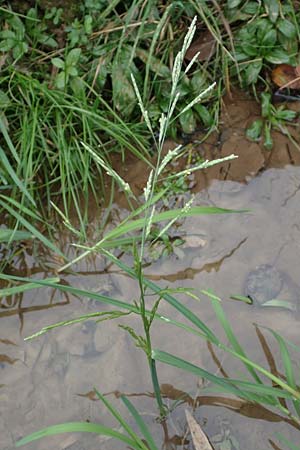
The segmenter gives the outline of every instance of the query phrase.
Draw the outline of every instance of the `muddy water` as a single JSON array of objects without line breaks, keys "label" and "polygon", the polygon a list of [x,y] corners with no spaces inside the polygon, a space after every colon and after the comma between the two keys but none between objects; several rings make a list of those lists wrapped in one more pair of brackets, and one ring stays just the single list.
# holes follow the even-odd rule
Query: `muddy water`
[{"label": "muddy water", "polygon": [[[173,410],[165,429],[155,422],[156,411],[151,392],[151,386],[144,355],[135,348],[129,335],[118,327],[118,323],[129,324],[140,331],[138,318],[129,316],[115,321],[108,321],[97,324],[91,321],[59,329],[25,344],[22,339],[43,326],[99,310],[104,311],[110,309],[87,299],[67,298],[60,294],[43,288],[23,294],[24,298],[2,304],[0,336],[0,417],[1,449],[11,450],[18,438],[42,427],[66,421],[93,421],[116,427],[113,420],[91,392],[94,386],[104,393],[111,393],[109,398],[126,414],[120,402],[112,393],[117,391],[129,394],[156,436],[159,445],[165,442],[166,448],[173,449],[186,442],[184,409],[189,405],[196,404],[195,416],[205,431],[215,443],[230,440],[232,450],[238,442],[240,447],[249,450],[260,448],[271,449],[271,441],[276,442],[275,432],[281,432],[295,442],[299,442],[299,431],[278,415],[229,398],[209,397],[204,393],[202,380],[175,369],[159,364],[158,369],[166,404],[170,406],[180,397],[185,402]],[[193,288],[197,291],[210,288],[223,299],[224,308],[243,347],[254,360],[268,368],[272,354],[278,370],[282,370],[278,349],[266,330],[261,328],[270,346],[270,355],[259,339],[253,324],[272,328],[299,345],[299,314],[276,308],[263,309],[239,303],[228,298],[233,294],[242,294],[247,274],[260,264],[270,264],[287,273],[295,283],[299,285],[300,247],[300,168],[291,166],[282,169],[269,169],[247,184],[230,181],[213,181],[209,188],[196,195],[196,204],[238,209],[249,208],[248,213],[217,216],[204,216],[185,220],[180,231],[185,241],[177,254],[159,260],[146,269],[148,277],[165,286]],[[242,367],[223,354],[212,355],[205,342],[180,330],[156,322],[153,329],[154,346],[182,357],[219,375],[221,369],[236,377],[244,375]],[[107,268],[103,259],[98,257],[92,261],[82,262],[76,269],[78,275],[63,276],[65,282],[117,298],[132,301],[137,298],[137,285],[114,267]],[[48,438],[28,445],[33,450],[45,450],[50,448],[76,450],[125,448],[110,440],[95,436],[74,434]],[[202,296],[201,302],[182,296],[181,301],[191,308],[210,327],[217,332],[219,328],[208,300]],[[180,315],[162,302],[160,312],[181,321]],[[27,265],[34,264],[28,256]]]}]

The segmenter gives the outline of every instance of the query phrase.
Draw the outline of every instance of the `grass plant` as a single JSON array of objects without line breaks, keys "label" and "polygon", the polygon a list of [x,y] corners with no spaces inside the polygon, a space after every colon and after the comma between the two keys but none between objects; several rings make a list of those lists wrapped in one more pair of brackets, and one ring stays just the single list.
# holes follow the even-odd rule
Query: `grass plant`
[{"label": "grass plant", "polygon": [[[123,160],[128,151],[149,164],[149,149],[154,143],[151,132],[140,119],[135,89],[130,77],[132,73],[152,124],[157,129],[162,112],[167,117],[172,86],[171,74],[175,63],[175,55],[182,46],[186,27],[194,15],[198,14],[196,39],[202,33],[209,33],[213,40],[211,55],[204,57],[201,42],[191,70],[182,73],[178,81],[176,102],[172,121],[168,125],[168,134],[175,137],[181,132],[188,134],[200,127],[207,134],[217,128],[220,99],[225,89],[230,92],[231,84],[238,83],[243,86],[260,90],[271,91],[269,79],[265,75],[271,68],[281,63],[298,64],[299,10],[290,0],[282,5],[278,0],[255,2],[227,1],[197,2],[193,0],[172,2],[168,5],[138,0],[131,2],[111,2],[85,0],[68,8],[35,6],[27,11],[16,11],[9,5],[1,7],[0,28],[1,73],[0,80],[0,127],[1,163],[0,170],[1,190],[33,211],[40,211],[47,224],[54,217],[50,200],[55,203],[71,226],[79,228],[82,240],[86,240],[87,209],[83,207],[89,195],[98,195],[103,187],[101,180],[103,171],[97,162],[80,142],[93,149],[109,166],[112,152],[122,152]],[[212,90],[204,103],[188,107],[197,94],[208,88],[216,79],[219,89]],[[271,121],[266,121],[265,128],[269,140]],[[71,219],[74,211],[79,227]],[[286,118],[280,116],[275,125]]]},{"label": "grass plant", "polygon": [[[167,191],[155,195],[155,187],[166,166],[179,153],[180,148],[170,151],[163,157],[162,150],[168,127],[179,97],[177,90],[181,74],[181,70],[184,54],[192,39],[195,28],[196,19],[194,19],[185,38],[182,49],[175,59],[172,75],[172,90],[167,115],[161,115],[159,136],[156,142],[157,157],[156,166],[150,173],[144,192],[144,204],[130,215],[126,220],[91,248],[83,247],[83,254],[60,269],[65,270],[72,264],[93,252],[100,252],[127,274],[138,282],[140,294],[139,302],[130,303],[60,284],[57,280],[34,280],[10,276],[1,276],[1,278],[17,281],[23,281],[23,285],[12,289],[28,289],[28,283],[35,283],[29,287],[50,286],[66,292],[95,299],[111,305],[115,308],[111,313],[93,313],[52,325],[44,328],[29,338],[36,337],[54,328],[69,325],[93,318],[98,320],[113,319],[129,313],[137,314],[141,317],[145,335],[138,335],[135,330],[127,326],[122,326],[132,337],[136,345],[145,351],[160,416],[164,418],[167,412],[162,400],[156,367],[156,360],[187,371],[207,380],[212,384],[211,390],[221,393],[230,393],[249,402],[263,404],[276,409],[288,416],[295,424],[299,425],[300,395],[298,391],[296,377],[288,350],[289,344],[275,333],[274,335],[279,344],[286,373],[284,379],[249,359],[236,338],[224,314],[220,299],[211,293],[203,292],[210,297],[216,315],[226,334],[229,345],[223,344],[213,331],[205,325],[193,311],[187,308],[182,301],[177,300],[172,290],[164,289],[147,279],[143,272],[144,253],[150,236],[152,223],[165,221],[160,233],[166,232],[177,219],[197,213],[224,213],[229,211],[213,208],[205,209],[199,207],[193,209],[190,202],[180,210],[156,213],[156,203]],[[243,363],[244,367],[250,376],[250,380],[217,376],[184,360],[160,350],[152,349],[151,334],[151,326],[154,320],[161,320],[167,324],[179,327],[208,341]],[[148,448],[157,449],[154,440],[138,412],[125,396],[122,400],[134,418],[146,443],[134,432],[116,410],[97,390],[97,395],[114,416],[126,433],[125,435],[97,424],[68,423],[47,428],[18,441],[18,446],[46,436],[63,432],[81,431],[98,433],[111,436],[134,448],[141,449]],[[140,230],[141,234],[137,241],[132,237],[135,258],[133,269],[113,255],[113,249],[127,233],[134,230]],[[166,301],[180,313],[190,323],[175,321],[159,314],[159,305],[161,301]],[[145,122],[154,140],[155,134],[136,82],[133,77],[132,81]],[[108,168],[108,172],[123,189],[130,194],[130,187],[112,170]],[[158,298],[149,310],[147,299],[149,292],[155,293]],[[206,161],[185,172],[185,176],[192,170],[198,170],[216,162]],[[105,162],[98,157],[91,148],[83,144],[89,153],[105,168]],[[203,92],[196,100],[190,103],[190,108],[202,99]],[[136,219],[140,214],[144,217]]]},{"label": "grass plant", "polygon": [[[114,307],[111,313],[93,313],[45,327],[30,338],[35,337],[54,328],[94,318],[98,320],[117,319],[125,314],[139,314],[143,325],[144,335],[138,335],[134,329],[124,326],[135,342],[145,353],[160,416],[164,417],[167,412],[162,400],[155,361],[160,361],[207,379],[217,392],[228,393],[253,403],[262,403],[285,414],[295,424],[300,424],[299,383],[290,355],[290,349],[294,347],[273,331],[280,349],[285,373],[284,378],[257,364],[246,355],[224,314],[220,299],[208,292],[213,308],[229,342],[226,346],[204,322],[168,289],[163,289],[146,278],[143,271],[146,247],[152,240],[151,229],[154,223],[163,223],[155,239],[164,235],[177,220],[196,214],[232,212],[216,208],[192,207],[192,199],[180,210],[157,212],[157,203],[172,191],[172,181],[222,161],[233,159],[234,155],[215,161],[204,161],[168,177],[169,183],[156,192],[167,165],[181,154],[181,146],[163,155],[163,145],[167,136],[176,136],[179,126],[186,134],[194,131],[198,122],[208,133],[217,127],[218,102],[224,89],[230,90],[230,83],[235,80],[248,87],[263,80],[262,74],[273,64],[297,62],[299,27],[299,14],[288,1],[280,10],[278,1],[245,2],[235,1],[221,2],[173,2],[168,6],[137,0],[128,3],[115,0],[108,5],[86,0],[76,8],[77,17],[70,18],[60,45],[56,26],[68,18],[58,9],[46,11],[40,16],[36,7],[22,15],[3,7],[0,23],[5,25],[0,33],[0,49],[3,53],[0,98],[2,102],[0,121],[0,178],[1,182],[0,209],[14,219],[12,227],[0,234],[2,242],[35,237],[56,254],[65,257],[55,244],[40,232],[39,226],[55,209],[78,239],[83,253],[72,261],[67,261],[57,272],[62,272],[91,253],[100,252],[138,283],[140,296],[136,303],[127,302],[61,284],[58,278],[38,280],[0,274],[0,278],[15,284],[0,291],[0,296],[11,295],[42,286],[48,286],[73,294],[94,299]],[[83,246],[89,210],[81,208],[83,196],[85,204],[91,192],[97,199],[104,170],[128,196],[134,197],[130,187],[111,167],[110,155],[117,151],[124,157],[128,151],[149,165],[151,171],[145,188],[142,206],[132,211],[125,220],[91,247]],[[239,379],[217,376],[178,357],[152,347],[151,329],[154,319],[181,328],[206,340],[242,363],[249,379]],[[154,439],[134,406],[123,396],[122,401],[134,418],[143,438],[139,437],[105,398],[96,391],[98,397],[123,429],[121,433],[98,424],[84,423],[70,423],[47,428],[20,440],[17,445],[22,445],[45,436],[72,431],[93,432],[113,437],[134,449],[157,449]],[[198,62],[198,51],[188,64],[184,59],[186,52],[193,40],[197,27],[208,30],[215,40],[215,58]],[[114,249],[125,243],[132,246],[134,258],[133,269],[114,256]],[[165,301],[182,314],[184,322],[175,321],[159,314],[160,301]],[[149,141],[156,156],[155,166],[149,162]],[[70,221],[72,207],[77,215],[79,230]],[[182,32],[197,11],[200,21],[194,18],[186,35]],[[156,293],[156,301],[149,307],[148,293]],[[278,438],[290,448],[295,448],[284,436]],[[271,120],[268,114],[264,118],[269,131]],[[287,116],[276,116],[276,121],[286,120]],[[19,225],[27,231],[16,230]]]}]

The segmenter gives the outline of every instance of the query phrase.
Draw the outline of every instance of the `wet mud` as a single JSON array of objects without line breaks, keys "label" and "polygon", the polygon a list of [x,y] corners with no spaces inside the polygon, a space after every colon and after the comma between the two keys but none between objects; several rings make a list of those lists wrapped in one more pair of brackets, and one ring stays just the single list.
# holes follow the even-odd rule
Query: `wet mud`
[{"label": "wet mud", "polygon": [[[159,363],[158,370],[164,401],[172,411],[166,423],[158,424],[148,368],[144,354],[135,347],[131,338],[118,324],[128,324],[141,333],[139,318],[131,315],[115,320],[96,323],[92,321],[58,329],[31,341],[24,342],[23,338],[47,325],[97,311],[109,311],[109,307],[85,298],[79,298],[46,289],[34,289],[18,297],[1,299],[0,326],[0,432],[3,450],[13,450],[16,440],[40,428],[61,422],[82,421],[96,422],[119,428],[94,395],[93,387],[106,394],[134,428],[133,418],[129,417],[118,397],[123,392],[132,400],[153,433],[159,446],[169,449],[190,448],[184,409],[193,408],[195,417],[211,440],[216,449],[238,447],[249,450],[281,448],[275,436],[278,431],[295,443],[299,442],[299,428],[293,421],[266,407],[261,407],[224,395],[208,394],[209,384],[194,376]],[[195,205],[211,205],[233,209],[248,209],[246,213],[195,217],[183,221],[179,231],[183,242],[178,251],[156,260],[145,269],[147,277],[162,286],[192,288],[202,301],[182,295],[180,300],[195,312],[207,326],[222,335],[208,298],[200,294],[201,289],[210,289],[222,299],[224,309],[243,348],[253,360],[276,373],[283,373],[280,350],[267,328],[271,328],[294,343],[299,344],[300,333],[299,328],[300,313],[280,308],[263,308],[231,300],[231,295],[243,295],[248,274],[262,264],[268,264],[287,274],[295,285],[299,285],[300,245],[300,152],[284,135],[275,134],[273,151],[264,150],[262,143],[251,143],[244,137],[245,129],[260,113],[256,103],[239,95],[230,100],[225,98],[219,132],[210,136],[206,142],[199,143],[204,135],[193,136],[193,151],[209,159],[239,153],[239,160],[213,168],[194,176],[192,189],[196,194]],[[176,355],[218,375],[242,376],[246,373],[240,364],[198,338],[172,326],[156,322],[153,327],[153,346]],[[139,286],[98,255],[75,266],[73,273],[61,274],[64,283],[127,301],[136,300]],[[98,436],[73,434],[53,437],[32,443],[27,447],[36,450],[47,450],[51,448],[62,450],[120,449],[124,447],[112,440]],[[44,256],[43,267],[28,255],[15,270],[19,275],[28,264],[27,275],[32,273],[41,278],[53,275],[53,263]],[[121,175],[134,185],[137,194],[144,185],[148,172],[129,160]],[[160,302],[159,313],[181,321],[182,317],[166,303]],[[122,215],[122,208],[117,203],[111,217]],[[130,263],[130,256],[123,255],[124,260]]]}]

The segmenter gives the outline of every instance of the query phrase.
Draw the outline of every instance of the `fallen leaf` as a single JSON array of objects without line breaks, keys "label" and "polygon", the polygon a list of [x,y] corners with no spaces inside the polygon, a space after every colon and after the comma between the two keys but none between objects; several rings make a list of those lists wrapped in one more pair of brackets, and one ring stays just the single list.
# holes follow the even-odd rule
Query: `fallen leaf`
[{"label": "fallen leaf", "polygon": [[6,345],[12,345],[16,346],[18,345],[14,343],[14,342],[7,339],[0,339],[0,343],[2,343]]},{"label": "fallen leaf", "polygon": [[188,410],[185,410],[186,417],[191,434],[195,450],[213,450],[213,448],[209,442],[209,441],[205,434],[202,430],[200,426]]},{"label": "fallen leaf", "polygon": [[186,52],[185,57],[188,61],[192,60],[196,53],[200,51],[200,53],[197,59],[199,61],[205,61],[210,59],[215,52],[215,47],[216,42],[212,34],[207,30],[200,33],[196,40],[194,41]]},{"label": "fallen leaf", "polygon": [[7,363],[12,365],[17,361],[19,360],[17,359],[13,359],[9,357],[10,356],[4,354],[0,354],[0,363]]},{"label": "fallen leaf", "polygon": [[280,64],[273,70],[271,76],[273,81],[278,87],[283,88],[300,89],[300,66],[294,67],[287,64]]}]

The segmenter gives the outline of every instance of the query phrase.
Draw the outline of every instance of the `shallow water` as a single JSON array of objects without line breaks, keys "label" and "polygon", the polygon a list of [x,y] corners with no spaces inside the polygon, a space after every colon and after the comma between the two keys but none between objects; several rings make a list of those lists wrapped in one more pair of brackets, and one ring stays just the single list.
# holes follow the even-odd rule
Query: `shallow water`
[{"label": "shallow water", "polygon": [[[49,324],[76,317],[84,313],[109,310],[108,307],[87,299],[68,298],[47,289],[38,289],[24,294],[17,305],[6,303],[0,311],[0,399],[0,433],[2,450],[12,450],[15,440],[42,427],[66,421],[93,421],[115,426],[114,421],[91,392],[94,386],[103,393],[120,392],[133,395],[132,399],[155,435],[160,446],[164,441],[167,449],[175,449],[182,442],[186,430],[184,409],[198,398],[195,416],[207,434],[214,439],[231,436],[245,449],[271,449],[270,439],[276,442],[274,432],[281,432],[296,443],[299,439],[299,432],[279,417],[264,410],[221,398],[211,399],[201,394],[202,384],[196,377],[158,363],[160,382],[164,385],[165,401],[169,406],[185,392],[186,403],[176,408],[169,417],[167,431],[155,422],[156,410],[151,393],[151,383],[144,355],[134,345],[129,335],[118,327],[118,323],[129,324],[140,331],[139,318],[132,316],[96,324],[92,321],[58,329],[29,342],[23,342],[23,338]],[[287,166],[283,169],[269,169],[247,184],[230,181],[213,181],[208,189],[196,194],[196,204],[251,210],[241,214],[200,216],[185,220],[179,231],[185,240],[177,254],[157,261],[145,270],[148,277],[165,286],[193,288],[197,291],[210,288],[223,299],[224,308],[242,345],[250,357],[267,368],[271,357],[263,351],[253,324],[271,328],[298,345],[300,334],[299,315],[280,308],[260,308],[230,300],[232,294],[243,294],[245,280],[249,271],[262,264],[272,264],[289,275],[295,284],[299,284],[300,248],[300,167]],[[76,268],[78,275],[63,276],[65,282],[117,298],[132,301],[137,298],[137,285],[112,266],[105,272],[105,264],[101,256],[92,261],[84,261]],[[165,324],[156,323],[153,328],[154,347],[173,353],[217,374],[221,371],[206,344],[195,337]],[[48,438],[28,445],[33,450],[59,449],[80,450],[125,448],[111,441],[100,437],[74,434]],[[208,299],[202,296],[201,303],[183,295],[180,299],[216,332],[219,328]],[[243,375],[241,366],[225,355],[218,354],[223,368],[235,377]],[[280,371],[279,351],[270,335],[264,328],[263,333],[270,344],[271,352]],[[159,312],[180,320],[180,314],[161,301]],[[109,398],[125,413],[120,401],[111,394]],[[32,265],[33,261],[28,257],[27,263]]]}]

